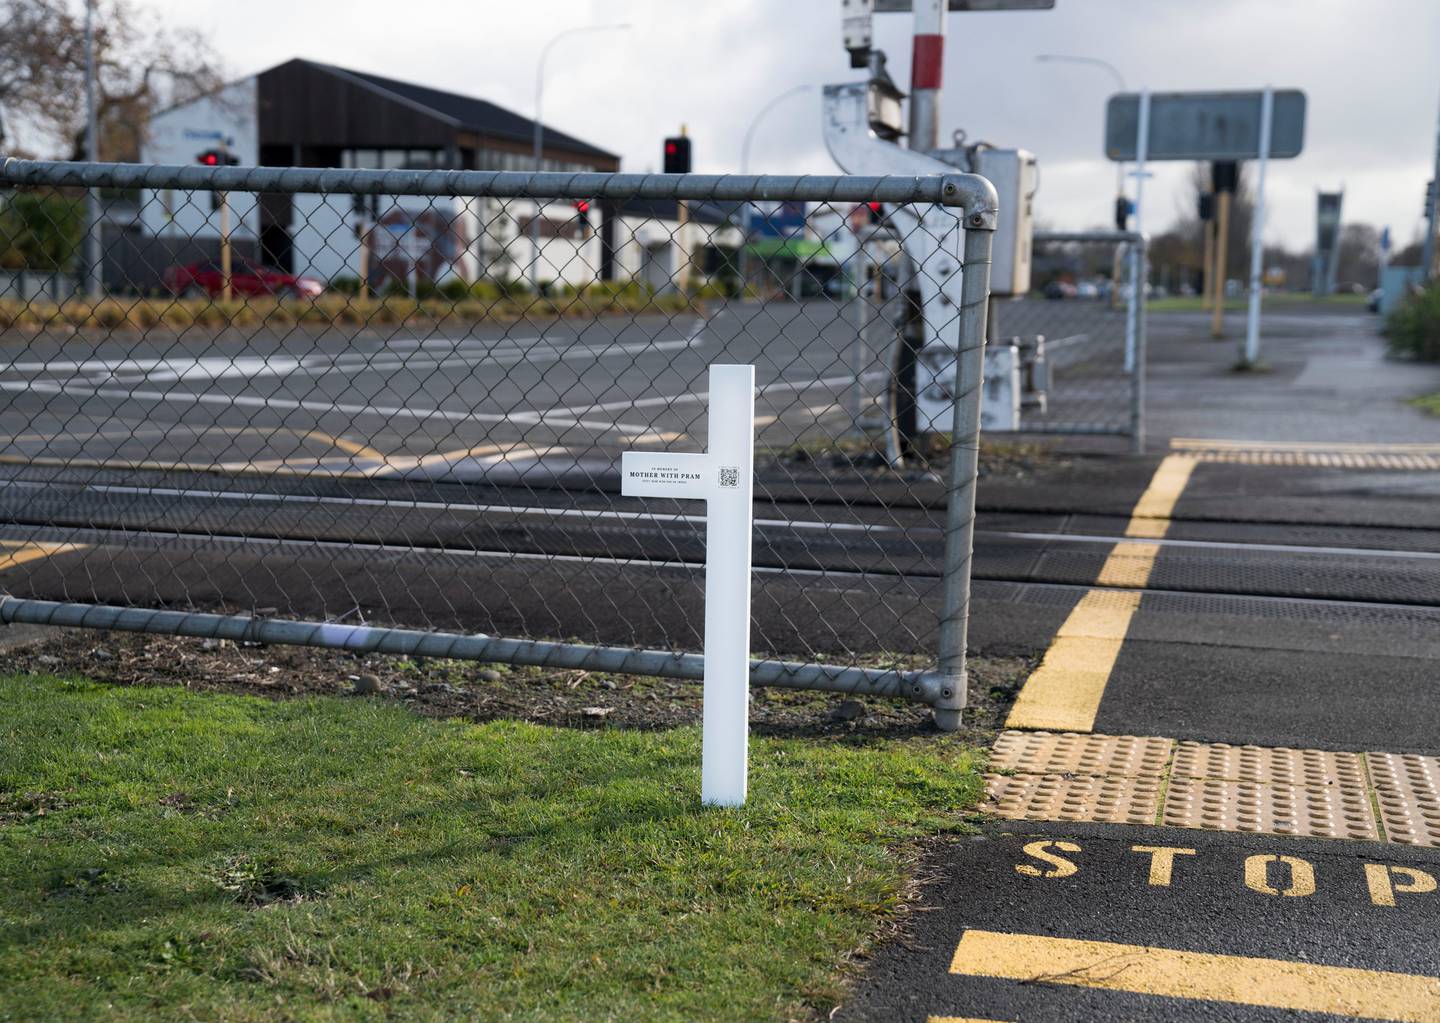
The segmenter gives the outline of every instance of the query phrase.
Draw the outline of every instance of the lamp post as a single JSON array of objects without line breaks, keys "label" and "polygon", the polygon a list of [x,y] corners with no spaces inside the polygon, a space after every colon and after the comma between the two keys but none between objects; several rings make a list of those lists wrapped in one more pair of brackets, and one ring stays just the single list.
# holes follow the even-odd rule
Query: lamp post
[{"label": "lamp post", "polygon": [[[742,144],[741,157],[741,175],[748,174],[751,147],[755,133],[766,114],[790,97],[813,89],[813,85],[803,84],[792,87],[775,96],[756,113],[745,133]],[[740,297],[743,302],[748,282],[748,260],[747,251],[752,223],[753,203],[745,202],[742,207],[742,232],[739,269],[740,281]]]},{"label": "lamp post", "polygon": [[[1102,59],[1080,55],[1060,54],[1040,54],[1035,57],[1036,62],[1047,63],[1065,63],[1096,67],[1106,72],[1111,76],[1120,92],[1128,91],[1124,77],[1114,65]],[[1121,255],[1121,249],[1117,246],[1112,273],[1111,306],[1118,309],[1120,292],[1119,283]],[[1116,184],[1117,210],[1121,200],[1125,200],[1125,166],[1123,162],[1116,161]]]},{"label": "lamp post", "polygon": [[[543,139],[542,111],[545,64],[551,50],[561,40],[580,33],[614,30],[627,30],[631,27],[629,23],[614,23],[583,26],[566,30],[552,37],[542,49],[537,68],[533,136],[533,168],[538,174],[542,165]],[[535,210],[530,223],[530,237],[532,245],[532,256],[530,266],[530,281],[532,289],[538,296],[538,267],[540,252],[540,237],[539,228],[541,200],[535,199]]]}]

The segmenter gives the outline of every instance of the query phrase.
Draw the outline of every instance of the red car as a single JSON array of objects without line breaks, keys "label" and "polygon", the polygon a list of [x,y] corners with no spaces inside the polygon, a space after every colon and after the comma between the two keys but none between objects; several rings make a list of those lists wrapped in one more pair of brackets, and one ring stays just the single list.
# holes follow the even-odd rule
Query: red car
[{"label": "red car", "polygon": [[[315,298],[324,291],[324,284],[312,278],[292,275],[273,268],[237,259],[232,266],[231,277],[232,294],[238,298],[265,296],[284,298]],[[164,272],[164,285],[176,296],[207,296],[213,299],[221,296],[223,289],[223,275],[218,261],[205,261],[182,266],[172,266]]]}]

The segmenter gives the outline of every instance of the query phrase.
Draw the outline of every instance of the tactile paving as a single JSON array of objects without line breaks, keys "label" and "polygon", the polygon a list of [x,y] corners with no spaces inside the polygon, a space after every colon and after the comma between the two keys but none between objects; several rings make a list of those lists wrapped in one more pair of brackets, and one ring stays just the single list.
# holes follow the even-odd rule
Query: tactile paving
[{"label": "tactile paving", "polygon": [[1158,809],[1161,784],[1160,778],[1081,776],[1050,774],[1042,775],[987,776],[985,809],[1001,817],[1019,820],[1080,821],[1110,823],[1153,824]]},{"label": "tactile paving", "polygon": [[1171,775],[1178,778],[1199,778],[1286,786],[1325,787],[1339,784],[1364,792],[1365,778],[1360,756],[1354,753],[1302,749],[1237,746],[1222,743],[1208,744],[1182,740],[1176,748]]},{"label": "tactile paving", "polygon": [[1397,843],[1435,847],[1440,847],[1440,758],[1415,754],[1367,753],[1366,759],[1387,838]]},{"label": "tactile paving", "polygon": [[1156,737],[1110,736],[1092,734],[1006,731],[999,736],[991,752],[990,764],[992,768],[1034,775],[1064,774],[1161,778],[1174,740]]},{"label": "tactile paving", "polygon": [[1232,781],[1212,778],[1172,777],[1165,799],[1162,823],[1169,826],[1239,832],[1257,832],[1299,836],[1378,840],[1379,836],[1364,784],[1318,786],[1264,784],[1250,781]]}]

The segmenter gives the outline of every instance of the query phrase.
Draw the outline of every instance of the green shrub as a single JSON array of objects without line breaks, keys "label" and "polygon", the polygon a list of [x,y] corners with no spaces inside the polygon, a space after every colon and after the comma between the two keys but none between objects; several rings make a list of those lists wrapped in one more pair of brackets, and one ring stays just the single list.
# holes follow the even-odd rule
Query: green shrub
[{"label": "green shrub", "polygon": [[1389,314],[1384,329],[1390,350],[1394,354],[1427,361],[1440,361],[1440,284],[1431,283],[1415,294],[1409,296]]}]

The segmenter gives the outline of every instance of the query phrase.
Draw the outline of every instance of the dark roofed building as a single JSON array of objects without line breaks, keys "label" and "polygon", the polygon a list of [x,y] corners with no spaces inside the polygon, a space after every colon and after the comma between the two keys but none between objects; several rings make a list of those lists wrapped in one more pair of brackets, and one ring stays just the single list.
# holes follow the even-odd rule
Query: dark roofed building
[{"label": "dark roofed building", "polygon": [[[303,59],[295,59],[257,74],[259,162],[264,165],[447,168],[486,170],[533,170],[533,120],[482,99]],[[543,129],[543,171],[618,171],[620,157],[568,134],[547,128]]]}]

